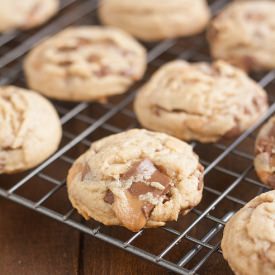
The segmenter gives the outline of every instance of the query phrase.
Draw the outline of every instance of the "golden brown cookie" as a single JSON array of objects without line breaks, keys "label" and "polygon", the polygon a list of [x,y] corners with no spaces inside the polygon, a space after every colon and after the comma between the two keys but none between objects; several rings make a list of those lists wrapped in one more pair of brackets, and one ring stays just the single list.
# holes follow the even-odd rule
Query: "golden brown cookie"
[{"label": "golden brown cookie", "polygon": [[275,68],[275,16],[275,1],[262,0],[260,1],[237,1],[230,4],[211,22],[208,32],[208,38],[212,55],[215,59],[223,59],[247,71],[256,70],[267,70]]},{"label": "golden brown cookie", "polygon": [[229,138],[236,137],[255,123],[264,113],[268,108],[266,92],[255,82],[251,79],[242,71],[222,61],[217,61],[212,64],[204,63],[188,63],[184,61],[175,61],[167,64],[160,68],[144,86],[138,93],[134,104],[134,108],[140,123],[145,127],[149,129],[168,133],[184,140],[197,140],[201,142],[214,142],[224,137]]},{"label": "golden brown cookie", "polygon": [[231,218],[225,227],[221,245],[224,257],[228,262],[235,274],[242,275],[275,275],[275,195],[275,191],[270,191],[256,197],[247,204]]},{"label": "golden brown cookie", "polygon": [[138,42],[129,35],[122,31],[117,29],[104,27],[86,26],[71,27],[42,42],[32,50],[26,58],[24,64],[24,69],[29,86],[33,89],[49,97],[62,100],[75,101],[87,100],[88,101],[104,99],[109,96],[124,93],[136,81],[142,77],[146,68],[146,51]]},{"label": "golden brown cookie", "polygon": [[190,0],[174,0],[170,1],[164,0],[141,0],[137,1],[129,0],[102,0],[99,9],[99,13],[101,20],[104,24],[114,26],[123,29],[142,40],[149,41],[153,41],[182,36],[188,36],[196,34],[204,30],[210,18],[210,12],[208,8],[207,1],[203,0],[198,0],[190,2]]},{"label": "golden brown cookie", "polygon": [[57,0],[0,0],[0,32],[3,32],[15,29],[29,29],[40,25],[44,23],[58,11],[59,1]]},{"label": "golden brown cookie", "polygon": [[76,160],[69,172],[67,182],[69,197],[74,207],[87,219],[93,218],[107,225],[121,225],[135,232],[145,227],[157,227],[162,226],[168,221],[177,220],[180,213],[186,213],[200,202],[202,196],[203,182],[203,168],[199,162],[197,155],[193,152],[192,147],[186,143],[162,133],[155,133],[136,129],[107,137],[93,143],[90,149]]},{"label": "golden brown cookie", "polygon": [[0,134],[0,174],[5,173],[14,173],[32,168],[45,160],[56,151],[60,141],[62,132],[59,118],[54,108],[51,103],[40,95],[28,90],[13,86],[2,86],[0,89],[0,123],[1,127]]}]

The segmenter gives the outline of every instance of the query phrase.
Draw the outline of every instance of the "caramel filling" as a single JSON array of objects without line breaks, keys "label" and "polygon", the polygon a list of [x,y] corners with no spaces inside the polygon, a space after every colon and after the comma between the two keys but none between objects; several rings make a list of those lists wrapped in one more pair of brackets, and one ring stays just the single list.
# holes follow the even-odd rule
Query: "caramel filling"
[{"label": "caramel filling", "polygon": [[122,182],[131,181],[131,186],[127,189],[122,190],[119,194],[113,194],[109,189],[104,198],[104,201],[112,205],[112,207],[121,223],[132,231],[137,231],[144,227],[153,209],[165,196],[169,191],[171,187],[170,178],[159,170],[150,160],[145,159],[134,164],[126,173],[121,176],[120,181]]}]

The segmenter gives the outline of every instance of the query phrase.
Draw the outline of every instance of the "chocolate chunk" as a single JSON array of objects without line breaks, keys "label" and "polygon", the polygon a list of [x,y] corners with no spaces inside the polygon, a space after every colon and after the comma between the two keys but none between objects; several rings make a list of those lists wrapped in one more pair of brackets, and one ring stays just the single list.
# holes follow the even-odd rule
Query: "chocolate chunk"
[{"label": "chocolate chunk", "polygon": [[81,178],[82,182],[85,178],[87,174],[91,172],[91,171],[89,166],[86,162],[82,168],[82,173]]},{"label": "chocolate chunk", "polygon": [[61,61],[57,64],[62,67],[67,67],[71,65],[72,65],[72,61],[66,60],[65,61]]},{"label": "chocolate chunk", "polygon": [[[120,196],[116,196],[107,192],[104,198],[105,202],[112,204],[113,209],[117,217],[121,222],[125,226],[133,231],[137,231],[144,227],[155,205],[155,200],[157,201],[161,196],[165,197],[168,193],[171,187],[169,177],[163,173],[148,159],[145,159],[138,162],[134,163],[130,169],[126,173],[121,176],[120,181],[122,182],[130,181],[131,185],[129,189],[123,190],[122,188]],[[139,197],[143,195],[143,198]]]},{"label": "chocolate chunk", "polygon": [[113,204],[114,200],[114,196],[112,192],[109,190],[108,190],[105,195],[104,200],[105,202],[109,204]]},{"label": "chocolate chunk", "polygon": [[67,52],[74,51],[78,48],[75,46],[61,46],[60,48],[59,46],[57,50],[60,52]]},{"label": "chocolate chunk", "polygon": [[78,37],[77,40],[77,45],[79,46],[83,46],[91,44],[91,40],[87,38],[83,37]]},{"label": "chocolate chunk", "polygon": [[98,77],[104,77],[111,73],[110,68],[106,66],[102,66],[100,70],[95,72],[94,74]]},{"label": "chocolate chunk", "polygon": [[[145,159],[141,161],[133,165],[133,166],[123,177],[124,181],[134,177],[134,181],[128,191],[133,195],[137,197],[144,194],[151,193],[154,198],[158,198],[167,193],[170,189],[170,178],[164,174],[159,171],[149,159]],[[146,201],[142,209],[146,217],[150,217],[149,216],[154,207],[152,203]]]},{"label": "chocolate chunk", "polygon": [[87,61],[91,63],[98,63],[100,61],[100,57],[98,55],[92,54],[89,56],[88,55]]}]

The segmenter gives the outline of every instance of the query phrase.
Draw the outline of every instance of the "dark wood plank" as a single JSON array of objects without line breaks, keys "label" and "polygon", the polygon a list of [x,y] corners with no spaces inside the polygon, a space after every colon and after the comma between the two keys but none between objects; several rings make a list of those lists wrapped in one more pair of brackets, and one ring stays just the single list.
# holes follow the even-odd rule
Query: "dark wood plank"
[{"label": "dark wood plank", "polygon": [[80,271],[79,275],[96,275],[94,274],[107,275],[111,274],[122,275],[146,274],[155,275],[160,275],[169,274],[166,270],[142,259],[118,248],[112,246],[106,243],[94,238],[84,235],[82,242],[82,260],[80,263]]},{"label": "dark wood plank", "polygon": [[79,239],[80,233],[47,217],[45,217],[26,208],[8,201],[0,197],[0,274],[9,274],[32,275],[36,274],[43,275],[66,275],[64,274],[73,275],[78,273],[78,265]]}]

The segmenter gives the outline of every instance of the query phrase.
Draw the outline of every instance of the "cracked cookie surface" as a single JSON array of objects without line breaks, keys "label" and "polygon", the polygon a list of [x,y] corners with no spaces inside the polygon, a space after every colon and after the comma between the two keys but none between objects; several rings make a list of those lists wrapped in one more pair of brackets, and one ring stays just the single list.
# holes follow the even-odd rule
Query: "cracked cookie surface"
[{"label": "cracked cookie surface", "polygon": [[0,0],[0,32],[3,32],[15,29],[29,29],[35,27],[44,23],[57,12],[59,4],[59,0]]},{"label": "cracked cookie surface", "polygon": [[160,40],[175,37],[192,35],[201,32],[206,26],[210,17],[210,13],[206,0],[199,0],[193,1],[191,5],[189,0],[175,0],[171,1],[163,0],[141,0],[137,1],[129,0],[102,0],[99,9],[99,13],[101,20],[104,24],[118,27],[127,31],[141,40],[150,41]]},{"label": "cracked cookie surface", "polygon": [[208,38],[212,55],[215,59],[223,59],[247,71],[256,70],[266,70],[275,68],[275,2],[273,1],[261,0],[263,1],[239,1],[231,3],[219,14],[213,20],[210,24],[208,32]]},{"label": "cracked cookie surface", "polygon": [[275,191],[271,191],[260,195],[255,198],[247,204],[231,218],[225,227],[221,246],[224,258],[227,260],[230,266],[235,273],[241,275],[271,275],[275,274],[275,195]]},{"label": "cracked cookie surface", "polygon": [[41,96],[33,92],[13,86],[2,86],[0,89],[0,123],[1,127],[0,134],[0,174],[5,173],[13,173],[29,169],[39,164],[51,155],[58,147],[61,137],[61,125],[57,114],[51,103]]},{"label": "cracked cookie surface", "polygon": [[275,190],[275,114],[261,129],[257,137],[255,147],[255,153],[254,166],[257,173],[262,182]]},{"label": "cracked cookie surface", "polygon": [[242,71],[222,61],[217,61],[212,64],[204,63],[188,63],[184,61],[175,61],[167,64],[160,68],[144,86],[138,93],[134,105],[135,111],[140,122],[143,126],[149,129],[168,133],[184,140],[198,140],[202,142],[214,142],[223,137],[235,137],[254,124],[268,108],[266,92],[255,82],[251,79]]},{"label": "cracked cookie surface", "polygon": [[90,100],[100,100],[112,95],[119,94],[126,92],[130,85],[142,77],[146,68],[146,50],[133,38],[124,32],[117,29],[104,27],[81,26],[69,28],[42,42],[31,51],[24,62],[24,69],[29,86],[33,89],[47,96],[58,99],[71,101]]},{"label": "cracked cookie surface", "polygon": [[200,202],[202,196],[203,182],[203,168],[199,162],[198,157],[193,151],[191,146],[175,138],[162,133],[156,133],[145,130],[134,129],[104,138],[92,144],[91,148],[76,160],[69,172],[67,180],[68,193],[70,200],[79,213],[87,219],[92,218],[107,225],[121,225],[133,231],[137,231],[144,227],[156,227],[163,226],[167,221],[176,220],[180,213],[186,213]]}]

